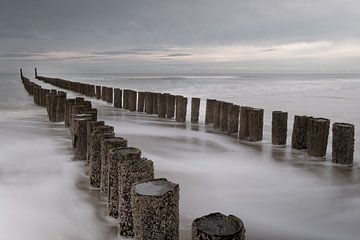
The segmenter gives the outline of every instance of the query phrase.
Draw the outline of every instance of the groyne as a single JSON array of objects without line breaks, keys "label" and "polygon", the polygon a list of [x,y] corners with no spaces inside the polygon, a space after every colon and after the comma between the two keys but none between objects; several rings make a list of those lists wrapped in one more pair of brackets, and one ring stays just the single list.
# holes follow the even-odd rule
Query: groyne
[{"label": "groyne", "polygon": [[[154,178],[154,165],[152,160],[142,157],[141,150],[133,146],[128,146],[126,139],[115,135],[113,126],[106,125],[105,121],[99,121],[97,109],[93,108],[90,101],[81,96],[69,100],[67,92],[51,89],[47,89],[23,76],[21,70],[21,80],[28,94],[32,96],[35,104],[45,108],[50,122],[63,122],[65,127],[69,128],[72,141],[72,146],[75,161],[84,161],[86,172],[89,176],[89,187],[99,191],[99,198],[107,202],[107,215],[118,220],[118,232],[120,236],[133,237],[137,240],[179,239],[179,207],[180,189],[179,185],[163,178]],[[90,98],[102,99],[108,103],[114,103],[115,107],[126,107],[130,111],[135,111],[138,106],[138,93],[132,89],[126,93],[119,89],[114,89],[110,87],[103,87],[64,80],[38,76],[36,71],[37,79],[60,88],[80,94]],[[238,217],[232,216],[227,217],[219,213],[215,213],[199,218],[206,219],[207,226],[202,227],[198,224],[198,220],[193,221],[193,234],[192,239],[212,239],[215,233],[225,228],[230,230],[216,237],[216,239],[227,239],[230,232],[233,240],[245,240],[245,228],[243,223]],[[182,123],[186,121],[187,98],[183,96],[173,96],[169,94],[157,93],[145,93],[143,98],[145,111],[163,118],[171,118],[175,117],[176,121]],[[192,103],[193,108],[192,115],[192,121],[197,124],[200,99],[195,99]],[[118,103],[121,98],[122,104]]]}]

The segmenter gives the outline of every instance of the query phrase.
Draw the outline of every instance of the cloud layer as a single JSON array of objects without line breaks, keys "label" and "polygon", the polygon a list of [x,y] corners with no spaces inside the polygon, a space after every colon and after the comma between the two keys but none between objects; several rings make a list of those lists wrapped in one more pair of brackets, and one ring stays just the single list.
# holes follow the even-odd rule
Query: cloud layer
[{"label": "cloud layer", "polygon": [[2,0],[0,11],[0,61],[19,61],[82,61],[127,61],[192,62],[235,62],[293,60],[308,59],[322,61],[333,60],[337,58],[341,61],[345,58],[355,58],[359,56],[360,26],[360,2],[356,0],[304,0],[300,1],[264,0],[143,0],[109,0],[105,1],[91,0],[39,0],[35,1],[19,0]]}]

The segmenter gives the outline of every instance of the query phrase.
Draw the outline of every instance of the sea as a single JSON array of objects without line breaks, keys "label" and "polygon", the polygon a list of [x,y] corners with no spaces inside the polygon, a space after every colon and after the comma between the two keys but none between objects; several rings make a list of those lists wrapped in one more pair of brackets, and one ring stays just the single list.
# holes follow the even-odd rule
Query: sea
[{"label": "sea", "polygon": [[[333,122],[348,122],[360,127],[360,74],[290,74],[262,73],[214,74],[209,73],[175,74],[160,73],[156,74],[116,73],[100,74],[44,73],[41,75],[112,87],[127,88],[142,91],[166,92],[190,97],[201,97],[200,124],[180,124],[168,119],[160,119],[156,116],[116,109],[110,104],[91,98],[94,107],[99,111],[99,119],[114,127],[116,135],[128,139],[129,145],[141,149],[143,156],[154,161],[156,177],[163,177],[180,184],[180,240],[191,240],[191,224],[195,218],[214,212],[236,215],[242,219],[246,228],[246,240],[358,240],[360,235],[360,142],[360,131],[356,131],[355,148],[355,158],[353,166],[339,166],[331,162],[331,148],[332,136],[330,132],[326,159],[314,159],[307,156],[306,151],[292,150],[290,146],[294,114],[328,118]],[[18,73],[0,74],[0,240],[64,240],[78,240],[123,239],[116,235],[116,224],[105,216],[106,205],[98,199],[98,192],[89,188],[83,162],[73,160],[69,130],[61,123],[48,123],[45,109],[35,105],[22,86]],[[265,112],[264,121],[264,141],[255,143],[244,142],[204,125],[205,102],[207,98],[219,99],[241,105],[263,108]],[[271,113],[275,110],[287,111],[289,115],[288,130],[288,143],[284,148],[271,145]],[[27,73],[27,78],[49,88],[53,87],[35,80],[32,73]],[[190,119],[190,104],[188,104],[188,119]],[[76,93],[69,93],[70,98]]]}]

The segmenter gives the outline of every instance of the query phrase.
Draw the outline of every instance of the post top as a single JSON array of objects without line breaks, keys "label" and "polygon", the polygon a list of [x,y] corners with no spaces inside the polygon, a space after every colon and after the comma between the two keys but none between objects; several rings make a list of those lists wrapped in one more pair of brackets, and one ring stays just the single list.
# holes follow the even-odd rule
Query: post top
[{"label": "post top", "polygon": [[139,183],[135,185],[135,189],[134,190],[137,194],[151,196],[160,196],[172,190],[179,185],[174,183],[173,183],[164,178],[161,178],[157,179],[153,179],[142,182]]},{"label": "post top", "polygon": [[112,143],[121,142],[127,141],[127,140],[121,137],[114,137],[106,139],[105,138],[104,142]]},{"label": "post top", "polygon": [[243,224],[241,220],[237,217],[232,215],[227,216],[221,213],[217,212],[218,213],[212,213],[208,215],[198,218],[194,220],[193,225],[194,226],[199,230],[209,235],[214,236],[230,236],[235,234],[239,232],[243,229]]},{"label": "post top", "polygon": [[139,155],[140,158],[141,154],[141,150],[137,148],[131,147],[117,147],[119,148],[114,148],[111,150],[112,154],[116,155],[120,155],[124,156],[129,155]]},{"label": "post top", "polygon": [[332,125],[335,126],[347,128],[353,128],[354,126],[354,124],[346,123],[338,122],[336,122]]}]

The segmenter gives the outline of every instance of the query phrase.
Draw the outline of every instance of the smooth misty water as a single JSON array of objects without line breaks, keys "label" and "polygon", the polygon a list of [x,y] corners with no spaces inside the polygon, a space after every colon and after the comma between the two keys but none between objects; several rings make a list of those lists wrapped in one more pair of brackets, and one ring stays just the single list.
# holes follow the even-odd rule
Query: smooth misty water
[{"label": "smooth misty water", "polygon": [[[100,118],[115,127],[116,135],[127,138],[130,145],[141,149],[144,156],[154,160],[157,177],[165,177],[180,184],[181,193],[180,208],[182,236],[187,240],[192,219],[214,211],[237,215],[242,218],[247,229],[247,239],[358,239],[360,214],[360,172],[358,158],[353,167],[342,167],[333,165],[330,160],[331,152],[329,146],[328,159],[324,161],[307,159],[305,152],[272,146],[270,142],[271,110],[289,111],[289,137],[294,114],[306,114],[329,118],[333,121],[351,122],[359,126],[360,75],[302,75],[248,74],[208,77],[204,75],[182,76],[149,76],[143,77],[109,74],[85,75],[62,74],[58,77],[117,87],[168,92],[190,96],[216,98],[265,109],[265,133],[263,142],[253,144],[245,143],[200,125],[184,125],[142,114],[117,110],[101,101],[95,101],[93,105],[99,109]],[[60,124],[47,123],[44,109],[34,106],[15,75],[0,75],[0,213],[0,239],[109,239],[114,238],[93,193],[86,190],[86,178],[81,164],[72,162],[68,130]],[[203,123],[204,103],[201,107],[201,119]],[[360,145],[356,142],[356,151],[360,151]]]}]

